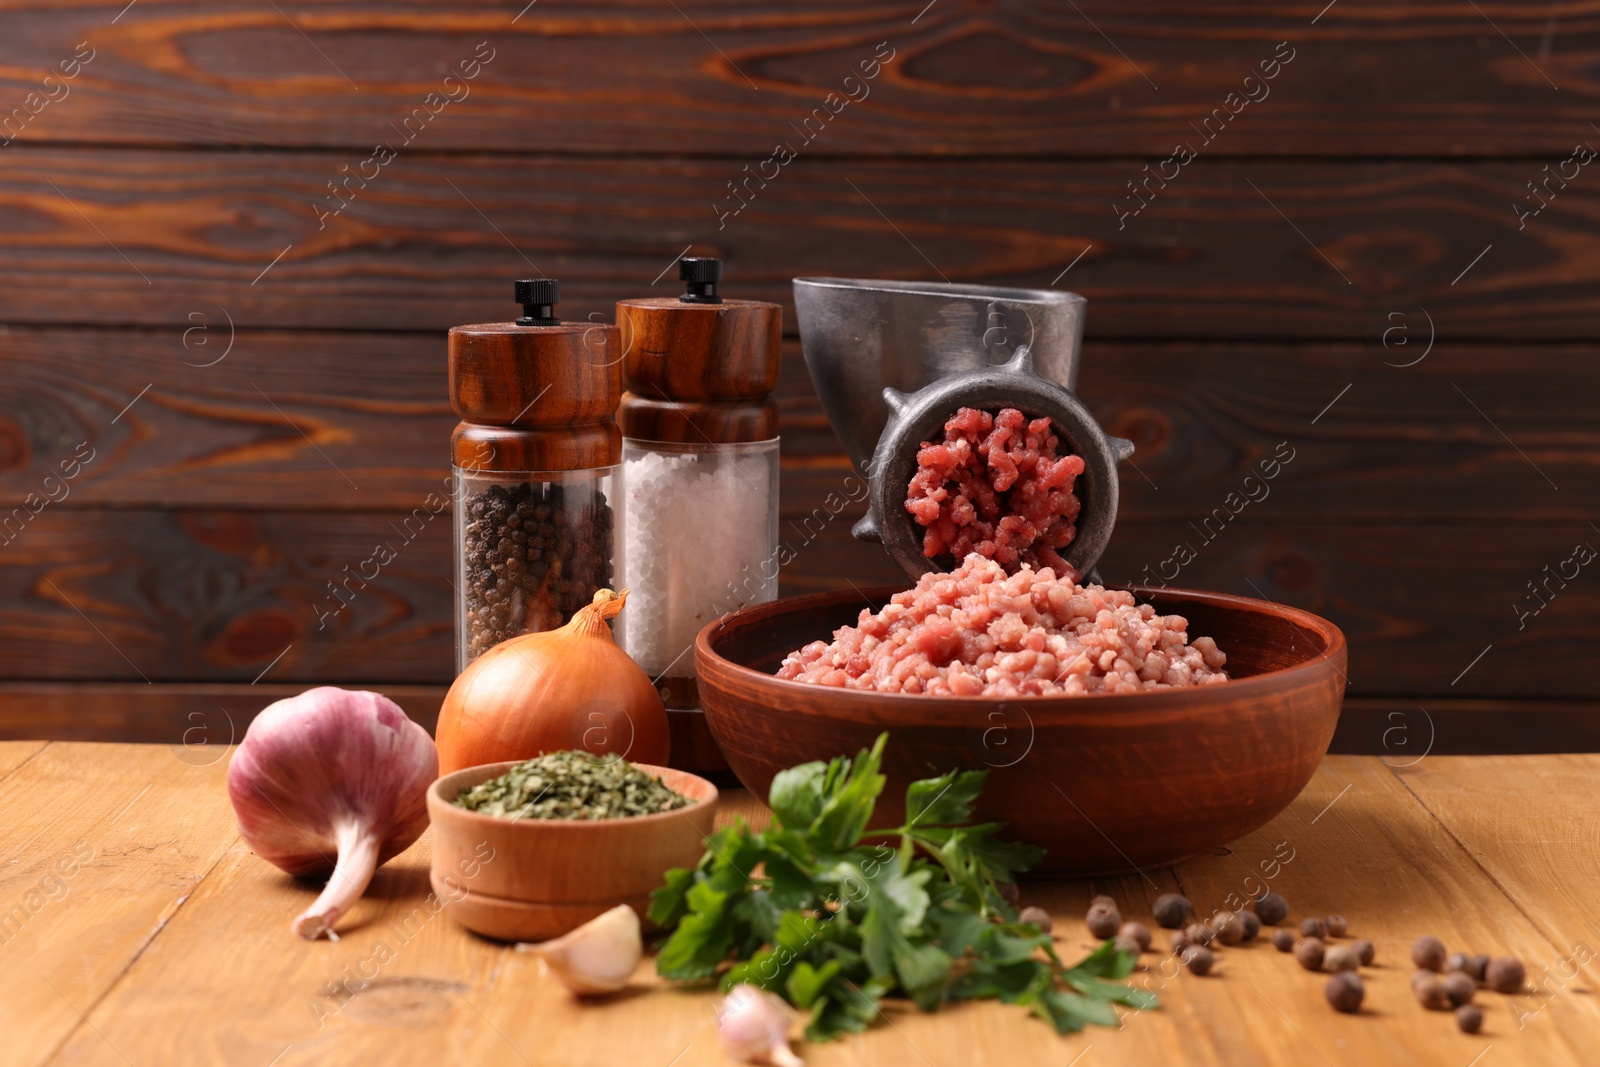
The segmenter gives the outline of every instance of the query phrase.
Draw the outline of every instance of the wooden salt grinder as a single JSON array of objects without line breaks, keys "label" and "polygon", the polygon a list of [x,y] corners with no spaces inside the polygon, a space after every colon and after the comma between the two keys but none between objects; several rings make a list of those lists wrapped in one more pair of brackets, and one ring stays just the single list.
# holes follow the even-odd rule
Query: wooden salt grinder
[{"label": "wooden salt grinder", "polygon": [[[720,259],[685,256],[680,262],[680,277],[687,285],[683,296],[620,301],[616,312],[627,385],[618,413],[622,435],[633,442],[706,447],[772,441],[778,436],[777,407],[771,396],[779,378],[783,309],[774,303],[724,298],[716,291],[723,271]],[[672,724],[673,765],[690,770],[715,771],[727,768],[704,722],[693,677],[662,677],[659,682]],[[768,490],[776,497],[776,483]]]}]

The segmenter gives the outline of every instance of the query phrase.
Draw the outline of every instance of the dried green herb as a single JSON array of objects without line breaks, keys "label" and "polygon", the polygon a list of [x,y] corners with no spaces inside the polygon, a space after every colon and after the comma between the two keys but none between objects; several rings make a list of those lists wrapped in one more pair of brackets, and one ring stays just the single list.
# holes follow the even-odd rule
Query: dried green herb
[{"label": "dried green herb", "polygon": [[488,815],[516,819],[600,820],[653,814],[685,807],[693,801],[669,788],[662,781],[614,755],[595,755],[578,749],[545,754],[518,764],[501,776],[482,783],[456,797],[456,805]]}]

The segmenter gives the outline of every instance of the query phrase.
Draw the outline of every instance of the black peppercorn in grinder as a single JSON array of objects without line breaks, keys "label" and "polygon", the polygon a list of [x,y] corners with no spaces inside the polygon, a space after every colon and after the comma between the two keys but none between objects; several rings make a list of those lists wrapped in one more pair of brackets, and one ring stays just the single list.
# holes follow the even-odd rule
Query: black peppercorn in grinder
[{"label": "black peppercorn in grinder", "polygon": [[622,443],[614,415],[622,393],[622,356],[615,325],[558,320],[559,281],[540,278],[515,282],[515,298],[524,311],[515,321],[457,326],[449,330],[448,353],[451,405],[462,420],[452,435],[457,569],[457,670],[500,642],[521,634],[558,628],[613,580],[615,483]]}]

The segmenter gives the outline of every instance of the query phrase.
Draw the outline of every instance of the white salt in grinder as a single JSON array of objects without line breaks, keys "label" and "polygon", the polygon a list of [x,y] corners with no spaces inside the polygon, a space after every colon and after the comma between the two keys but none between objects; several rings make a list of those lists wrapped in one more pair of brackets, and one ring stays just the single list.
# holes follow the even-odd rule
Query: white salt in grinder
[{"label": "white salt in grinder", "polygon": [[779,375],[782,313],[778,304],[724,298],[718,291],[723,265],[717,258],[685,257],[678,271],[687,289],[681,296],[620,301],[615,309],[627,389],[617,414],[623,437],[617,550],[619,581],[631,594],[617,622],[617,641],[655,681],[669,711],[675,767],[716,770],[725,765],[703,722],[695,681],[694,639],[704,626],[730,612],[776,599],[778,588],[778,420],[771,394]]}]

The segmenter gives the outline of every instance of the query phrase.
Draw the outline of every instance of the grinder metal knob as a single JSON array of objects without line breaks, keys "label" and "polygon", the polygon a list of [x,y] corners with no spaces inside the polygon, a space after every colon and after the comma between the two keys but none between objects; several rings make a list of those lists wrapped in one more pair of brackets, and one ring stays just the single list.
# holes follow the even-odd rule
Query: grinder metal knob
[{"label": "grinder metal knob", "polygon": [[1031,418],[1048,417],[1066,449],[1082,458],[1087,468],[1074,487],[1081,503],[1076,536],[1062,555],[1082,575],[1089,575],[1108,543],[1114,526],[1119,494],[1118,463],[1134,454],[1133,442],[1108,435],[1080,401],[1065,388],[1036,374],[1031,348],[1022,345],[1006,365],[949,375],[909,395],[887,386],[882,392],[890,415],[868,467],[869,510],[851,531],[858,540],[881,541],[889,554],[912,580],[939,567],[922,553],[923,533],[905,507],[908,487],[916,471],[921,442],[937,438],[945,422],[962,406],[991,411],[1012,406]]}]

